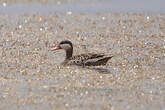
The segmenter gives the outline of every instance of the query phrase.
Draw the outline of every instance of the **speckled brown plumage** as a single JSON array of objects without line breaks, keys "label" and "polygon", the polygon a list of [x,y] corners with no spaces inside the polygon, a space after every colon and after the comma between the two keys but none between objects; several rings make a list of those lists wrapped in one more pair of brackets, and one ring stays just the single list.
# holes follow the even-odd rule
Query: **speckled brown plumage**
[{"label": "speckled brown plumage", "polygon": [[64,65],[71,65],[86,66],[95,66],[106,65],[106,62],[107,64],[108,60],[112,58],[112,56],[107,56],[103,54],[95,54],[91,53],[83,54],[72,56],[73,52],[73,47],[71,42],[67,40],[61,42],[60,43],[57,47],[52,50],[56,50],[63,49],[66,51],[66,57],[63,63],[61,64]]}]

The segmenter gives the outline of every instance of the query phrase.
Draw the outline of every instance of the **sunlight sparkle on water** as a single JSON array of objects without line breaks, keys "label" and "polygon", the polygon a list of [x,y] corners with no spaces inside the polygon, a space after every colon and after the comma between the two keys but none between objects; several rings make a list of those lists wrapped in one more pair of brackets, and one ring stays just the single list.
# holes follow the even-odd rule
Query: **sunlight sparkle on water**
[{"label": "sunlight sparkle on water", "polygon": [[22,25],[19,25],[19,29],[23,28],[22,27]]},{"label": "sunlight sparkle on water", "polygon": [[70,15],[73,13],[70,11],[68,11],[67,14]]},{"label": "sunlight sparkle on water", "polygon": [[8,6],[7,5],[6,1],[5,3],[4,1],[2,5],[4,6],[2,7],[4,7]]}]

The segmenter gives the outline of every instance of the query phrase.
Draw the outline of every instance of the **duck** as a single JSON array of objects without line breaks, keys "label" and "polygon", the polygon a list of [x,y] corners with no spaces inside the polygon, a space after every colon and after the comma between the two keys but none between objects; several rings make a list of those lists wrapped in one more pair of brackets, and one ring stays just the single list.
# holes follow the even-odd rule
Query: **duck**
[{"label": "duck", "polygon": [[54,51],[62,49],[65,50],[66,56],[65,54],[65,59],[61,64],[65,66],[66,65],[71,65],[84,66],[82,67],[87,66],[97,66],[106,65],[109,59],[110,59],[114,56],[106,56],[106,55],[102,53],[98,54],[94,53],[89,53],[77,55],[73,56],[73,45],[71,41],[67,40],[64,40],[62,41],[56,46],[52,48],[51,47],[51,51]]}]

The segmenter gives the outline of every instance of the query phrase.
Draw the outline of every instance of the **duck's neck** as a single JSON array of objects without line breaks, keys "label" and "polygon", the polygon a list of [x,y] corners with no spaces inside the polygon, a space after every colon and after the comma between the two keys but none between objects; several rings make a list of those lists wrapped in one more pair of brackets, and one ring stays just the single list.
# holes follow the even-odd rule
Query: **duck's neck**
[{"label": "duck's neck", "polygon": [[70,59],[68,58],[72,57],[73,52],[73,48],[66,50],[66,58],[64,59]]}]

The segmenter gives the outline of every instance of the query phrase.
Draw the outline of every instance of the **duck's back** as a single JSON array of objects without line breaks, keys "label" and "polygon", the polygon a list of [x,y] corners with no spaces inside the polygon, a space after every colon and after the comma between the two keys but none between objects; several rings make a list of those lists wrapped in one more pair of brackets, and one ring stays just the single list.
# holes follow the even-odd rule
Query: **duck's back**
[{"label": "duck's back", "polygon": [[62,63],[65,65],[71,65],[86,66],[94,66],[105,65],[110,58],[112,58],[112,55],[111,57],[107,57],[103,54],[97,54],[89,53],[87,54],[82,54],[74,56],[70,57],[72,58],[67,59]]}]

